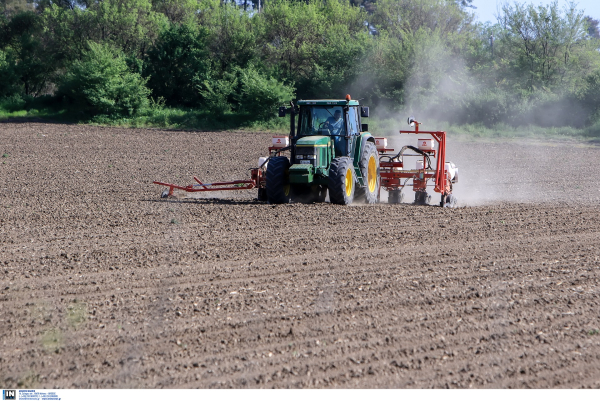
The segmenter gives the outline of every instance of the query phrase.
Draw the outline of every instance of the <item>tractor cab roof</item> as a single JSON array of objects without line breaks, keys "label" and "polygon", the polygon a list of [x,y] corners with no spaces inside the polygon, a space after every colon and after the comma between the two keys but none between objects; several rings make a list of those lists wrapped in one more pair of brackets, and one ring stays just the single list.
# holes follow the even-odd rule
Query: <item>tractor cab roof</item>
[{"label": "tractor cab roof", "polygon": [[297,104],[300,106],[314,105],[321,106],[343,106],[347,105],[350,106],[359,106],[358,100],[351,100],[325,99],[319,99],[317,100],[299,100]]}]

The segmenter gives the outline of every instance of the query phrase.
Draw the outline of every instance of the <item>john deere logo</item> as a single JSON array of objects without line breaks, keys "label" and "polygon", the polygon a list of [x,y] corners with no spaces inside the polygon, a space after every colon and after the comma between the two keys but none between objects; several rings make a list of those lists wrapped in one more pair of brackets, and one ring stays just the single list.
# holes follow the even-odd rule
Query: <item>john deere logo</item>
[{"label": "john deere logo", "polygon": [[16,400],[16,390],[3,390],[3,400]]}]

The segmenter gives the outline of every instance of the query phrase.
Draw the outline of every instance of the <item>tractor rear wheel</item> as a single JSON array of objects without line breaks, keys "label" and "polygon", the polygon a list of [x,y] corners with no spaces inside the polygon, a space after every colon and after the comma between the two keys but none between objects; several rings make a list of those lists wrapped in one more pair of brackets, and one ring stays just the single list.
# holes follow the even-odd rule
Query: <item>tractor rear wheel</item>
[{"label": "tractor rear wheel", "polygon": [[355,191],[356,186],[352,160],[348,157],[338,157],[333,159],[330,166],[329,175],[328,189],[331,203],[344,205],[348,205],[352,203],[354,199]]},{"label": "tractor rear wheel", "polygon": [[271,159],[268,164],[266,174],[266,190],[267,200],[272,204],[278,204],[289,203],[290,197],[289,171],[290,163],[287,157],[278,156]]},{"label": "tractor rear wheel", "polygon": [[379,164],[379,160],[376,146],[371,142],[366,142],[364,149],[363,149],[359,163],[359,167],[363,177],[365,186],[363,187],[356,188],[356,196],[358,200],[368,204],[374,204],[378,202],[378,196],[380,187]]}]

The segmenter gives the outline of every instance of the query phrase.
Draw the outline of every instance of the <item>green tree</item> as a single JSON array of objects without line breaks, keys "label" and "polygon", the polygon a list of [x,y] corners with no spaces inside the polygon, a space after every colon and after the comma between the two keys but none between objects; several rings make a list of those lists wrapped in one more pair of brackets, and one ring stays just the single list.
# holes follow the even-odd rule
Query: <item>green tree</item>
[{"label": "green tree", "polygon": [[56,66],[55,62],[56,58],[52,48],[47,46],[43,38],[43,22],[39,15],[31,11],[24,11],[13,15],[9,20],[3,19],[0,23],[0,41],[1,45],[17,67],[14,72],[18,78],[23,94],[27,95],[36,96],[46,93]]},{"label": "green tree", "polygon": [[542,87],[551,88],[558,85],[568,90],[572,89],[573,79],[587,75],[580,70],[583,66],[581,57],[590,41],[585,41],[586,35],[586,26],[583,12],[576,9],[575,3],[570,3],[564,13],[560,11],[557,0],[547,6],[522,5],[517,3],[513,5],[504,4],[500,20],[504,29],[500,39],[504,52],[503,56],[513,72],[512,79],[522,88],[530,90]]},{"label": "green tree", "polygon": [[128,69],[125,57],[118,51],[114,50],[108,45],[89,42],[89,50],[84,52],[82,60],[77,60],[70,66],[60,84],[57,97],[65,99],[72,108],[80,110],[89,115],[99,115],[131,116],[137,114],[148,106],[148,97],[151,91],[145,87],[146,81],[138,73],[133,73]]},{"label": "green tree", "polygon": [[260,24],[260,17],[251,18],[250,14],[242,11],[230,3],[220,4],[211,0],[205,0],[199,18],[202,25],[209,29],[210,34],[207,42],[212,55],[214,71],[217,76],[227,71],[231,71],[237,66],[244,67],[257,60],[258,55],[258,49],[262,43],[258,37],[258,31]]},{"label": "green tree", "polygon": [[211,66],[209,54],[207,47],[207,40],[209,33],[205,28],[187,24],[170,24],[168,28],[162,31],[156,43],[148,52],[144,74],[148,79],[148,86],[153,92],[154,97],[163,97],[169,105],[197,106],[201,101],[201,97],[197,89],[197,85],[209,79]]},{"label": "green tree", "polygon": [[421,29],[426,29],[431,32],[436,31],[444,38],[469,30],[473,17],[455,2],[444,0],[377,0],[377,8],[372,17],[372,23],[379,30],[385,30],[391,35],[400,37],[407,33],[414,33]]},{"label": "green tree", "polygon": [[21,89],[17,83],[19,82],[18,69],[14,59],[10,50],[8,52],[0,51],[0,98],[9,97],[21,93]]},{"label": "green tree", "polygon": [[307,3],[301,2],[276,1],[268,3],[261,15],[264,25],[262,40],[263,45],[263,57],[267,64],[272,67],[282,82],[296,82],[299,98],[316,96],[337,97],[344,96],[344,93],[357,76],[371,41],[365,25],[366,13],[358,7],[350,6],[348,2],[333,0],[325,3],[313,1]]},{"label": "green tree", "polygon": [[290,86],[283,84],[272,77],[265,76],[251,65],[244,69],[238,69],[239,88],[235,96],[238,104],[238,109],[251,115],[257,119],[266,119],[274,117],[276,114],[278,106],[289,103],[294,97],[294,88]]}]

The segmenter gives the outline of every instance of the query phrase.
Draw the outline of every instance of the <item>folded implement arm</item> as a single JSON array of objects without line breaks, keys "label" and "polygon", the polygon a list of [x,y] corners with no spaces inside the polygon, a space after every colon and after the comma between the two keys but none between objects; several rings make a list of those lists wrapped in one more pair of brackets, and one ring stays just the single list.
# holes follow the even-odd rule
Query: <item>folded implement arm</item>
[{"label": "folded implement arm", "polygon": [[198,183],[193,185],[182,186],[175,184],[156,181],[152,183],[168,187],[168,193],[165,191],[162,196],[167,197],[173,196],[174,190],[176,189],[191,193],[196,192],[218,191],[239,190],[245,190],[260,187],[263,185],[264,177],[263,171],[259,168],[255,169],[251,169],[251,180],[238,180],[226,182],[203,183],[195,176],[192,178]]}]

